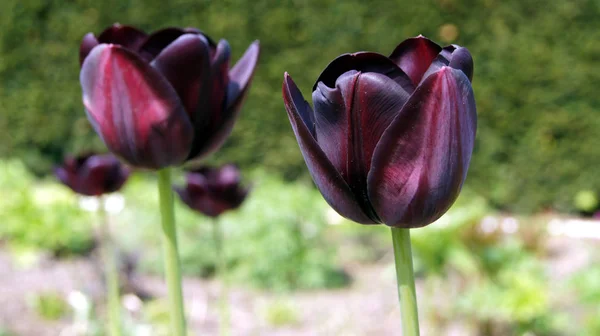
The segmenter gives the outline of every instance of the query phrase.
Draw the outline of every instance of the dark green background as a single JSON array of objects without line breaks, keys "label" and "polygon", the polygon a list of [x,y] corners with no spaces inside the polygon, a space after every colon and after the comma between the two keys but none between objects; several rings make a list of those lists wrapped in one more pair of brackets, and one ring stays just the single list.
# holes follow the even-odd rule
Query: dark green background
[{"label": "dark green background", "polygon": [[235,61],[254,39],[261,39],[262,55],[251,91],[232,136],[223,150],[212,156],[211,161],[234,161],[246,168],[261,166],[292,179],[307,174],[281,100],[281,83],[284,71],[289,71],[308,99],[314,80],[330,60],[342,53],[369,50],[389,54],[403,38],[422,34],[442,44],[456,43],[470,48],[475,61],[474,87],[479,113],[477,143],[467,183],[468,187],[483,194],[501,209],[527,211],[549,209],[571,210],[574,195],[585,188],[600,192],[600,117],[600,66],[600,0],[535,1],[531,0],[429,1],[288,1],[110,0],[97,1],[83,0],[1,0],[0,8],[0,157],[19,156],[37,173],[43,174],[67,152],[103,147],[88,125],[81,102],[79,82],[78,48],[81,37],[89,31],[98,33],[113,22],[136,25],[149,31],[167,26],[196,26],[216,39],[225,38],[231,43]]}]

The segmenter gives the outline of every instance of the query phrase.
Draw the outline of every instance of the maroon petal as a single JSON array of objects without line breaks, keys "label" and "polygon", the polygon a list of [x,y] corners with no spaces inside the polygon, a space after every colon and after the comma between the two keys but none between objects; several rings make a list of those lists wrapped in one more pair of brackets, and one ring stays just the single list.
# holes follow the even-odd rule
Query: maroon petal
[{"label": "maroon petal", "polygon": [[227,97],[226,109],[238,110],[249,88],[249,85],[253,77],[260,55],[260,46],[259,41],[254,41],[248,48],[240,59],[229,72],[229,78],[230,80],[228,88]]},{"label": "maroon petal", "polygon": [[74,184],[74,175],[66,169],[63,167],[57,167],[54,169],[54,173],[58,180],[65,185],[71,188],[73,188]]},{"label": "maroon petal", "polygon": [[193,146],[187,159],[202,158],[220,147],[230,132],[235,118],[234,111],[225,109],[227,89],[229,84],[229,79],[228,74],[229,70],[230,46],[226,40],[221,40],[217,46],[210,66],[209,83],[201,93],[202,99],[192,112],[192,119],[195,131],[195,136]]},{"label": "maroon petal", "polygon": [[368,199],[366,178],[371,166],[373,151],[383,133],[408,99],[408,94],[393,80],[387,76],[372,72],[362,73],[355,71],[349,71],[339,77],[333,90],[321,83],[313,93],[313,99],[315,111],[316,135],[317,142],[323,151],[353,191],[364,212],[370,216],[374,221],[378,221],[377,216],[373,210]]},{"label": "maroon petal", "polygon": [[473,148],[476,130],[476,109],[471,85],[463,72],[449,67],[444,67],[439,71],[429,76],[415,91],[400,113],[385,132],[375,150],[372,167],[368,177],[368,188],[371,201],[377,213],[385,224],[397,227],[412,228],[426,225],[436,220],[450,207],[457,197],[466,176]]},{"label": "maroon petal", "polygon": [[441,47],[432,41],[420,35],[420,36],[408,39],[399,44],[392,53],[389,58],[409,76],[416,87],[421,81],[421,79],[433,61],[442,50]]},{"label": "maroon petal", "polygon": [[[140,45],[138,49],[140,54],[145,60],[150,61],[160,54],[162,50],[172,43],[181,36],[190,32],[180,28],[166,28],[154,32],[145,39]],[[194,32],[190,34],[195,35]]]},{"label": "maroon petal", "polygon": [[101,33],[98,37],[98,43],[117,44],[122,46],[133,51],[137,51],[140,46],[145,40],[147,36],[144,32],[134,27],[125,25],[115,24],[108,28]]},{"label": "maroon petal", "polygon": [[189,152],[193,134],[192,125],[174,89],[163,76],[133,53],[119,46],[102,44],[93,49],[84,62],[80,76],[83,93],[83,100],[89,118],[94,128],[111,151],[134,166],[157,169],[183,162]]},{"label": "maroon petal", "polygon": [[92,157],[88,160],[84,169],[81,173],[81,178],[88,187],[88,195],[92,196],[96,196],[107,193],[111,193],[117,191],[123,186],[129,175],[129,171],[121,163],[117,158],[111,155],[97,155]]},{"label": "maroon petal", "polygon": [[210,87],[210,49],[206,40],[202,35],[190,34],[186,34],[181,36],[168,46],[152,61],[151,65],[159,71],[171,84],[179,96],[190,118],[193,122],[195,115],[196,107],[206,105],[205,97],[208,96],[202,92]]},{"label": "maroon petal", "polygon": [[375,223],[363,211],[350,188],[319,146],[302,119],[300,115],[302,110],[310,109],[310,107],[289,75],[285,72],[283,86],[283,96],[287,113],[304,159],[311,175],[315,183],[327,202],[341,215],[358,223],[371,224]]},{"label": "maroon petal", "polygon": [[93,33],[89,33],[84,36],[84,37],[81,43],[80,48],[79,59],[80,57],[80,66],[82,65],[85,59],[92,49],[99,44],[98,40],[96,38]]},{"label": "maroon petal", "polygon": [[371,52],[358,52],[351,54],[343,54],[332,61],[319,76],[313,87],[313,92],[317,87],[318,83],[322,82],[329,87],[334,87],[338,78],[343,74],[351,70],[363,72],[372,72],[382,74],[390,78],[399,84],[405,91],[409,93],[413,91],[414,87],[408,75],[401,70],[395,63],[388,58],[380,54]]},{"label": "maroon petal", "polygon": [[474,69],[473,60],[471,55],[467,48],[459,47],[451,54],[451,59],[449,65],[450,67],[461,70],[468,77],[469,81],[473,82],[472,81]]}]

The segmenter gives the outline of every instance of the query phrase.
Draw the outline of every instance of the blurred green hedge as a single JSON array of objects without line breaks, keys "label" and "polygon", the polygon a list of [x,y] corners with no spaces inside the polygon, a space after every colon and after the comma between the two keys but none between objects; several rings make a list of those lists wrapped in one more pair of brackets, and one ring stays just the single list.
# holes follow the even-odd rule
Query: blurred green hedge
[{"label": "blurred green hedge", "polygon": [[497,207],[522,212],[552,207],[570,211],[574,194],[583,189],[600,192],[600,139],[599,96],[600,72],[597,66],[600,59],[600,3],[595,0],[574,0],[555,2],[535,0],[441,0],[417,2],[306,0],[285,1],[119,0],[94,1],[88,0],[2,0],[0,7],[0,156],[19,156],[38,173],[44,173],[65,153],[103,146],[89,127],[82,108],[78,78],[78,48],[81,37],[89,31],[98,33],[113,22],[132,24],[151,30],[170,25],[197,26],[215,38],[227,38],[232,46],[235,61],[253,39],[261,39],[262,56],[252,89],[233,134],[222,151],[212,157],[213,161],[234,161],[247,168],[260,164],[291,179],[307,173],[283,108],[280,90],[283,72],[288,70],[308,98],[314,80],[330,60],[342,53],[370,49],[387,55],[403,38],[422,34],[444,44],[457,43],[469,47],[475,59],[474,85],[480,118],[475,153],[467,184],[487,197]]}]

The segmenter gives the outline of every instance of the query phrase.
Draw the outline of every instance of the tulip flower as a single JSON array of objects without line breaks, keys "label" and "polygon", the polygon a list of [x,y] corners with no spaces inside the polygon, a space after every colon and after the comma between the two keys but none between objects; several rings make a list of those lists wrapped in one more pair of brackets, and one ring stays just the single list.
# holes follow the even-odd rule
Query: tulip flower
[{"label": "tulip flower", "polygon": [[204,167],[198,169],[187,173],[186,178],[187,182],[184,188],[178,187],[174,189],[178,194],[183,202],[192,209],[210,217],[217,217],[226,211],[238,208],[245,199],[249,191],[247,188],[240,186],[241,179],[239,171],[236,166],[229,164],[220,168]]},{"label": "tulip flower", "polygon": [[187,173],[185,187],[175,187],[175,191],[179,194],[181,200],[192,209],[213,219],[213,242],[215,246],[216,262],[216,273],[222,277],[222,284],[219,309],[220,321],[220,335],[228,335],[229,321],[229,312],[227,282],[227,269],[224,254],[224,236],[217,217],[226,211],[238,208],[248,195],[249,189],[242,186],[240,173],[235,165],[229,164],[219,168],[203,167]]},{"label": "tulip flower", "polygon": [[473,61],[468,49],[455,45],[442,47],[422,36],[403,40],[388,57],[374,52],[360,52],[342,55],[331,62],[321,74],[313,87],[313,110],[288,74],[284,74],[283,95],[289,119],[312,178],[326,200],[338,213],[358,223],[369,224],[383,223],[391,227],[402,317],[403,336],[419,336],[419,329],[409,229],[428,225],[444,214],[455,201],[466,177],[474,145],[477,115],[471,83],[473,72]]},{"label": "tulip flower", "polygon": [[108,323],[111,336],[122,336],[121,321],[121,314],[118,267],[116,261],[114,243],[110,233],[110,227],[105,209],[105,205],[101,196],[107,193],[111,193],[120,189],[129,177],[129,171],[117,158],[110,154],[101,155],[85,154],[76,157],[70,156],[65,159],[62,165],[55,169],[55,175],[61,182],[78,194],[97,197],[99,205],[98,211],[100,226],[100,244],[105,264],[105,271],[107,290],[107,301],[108,313],[110,317]]},{"label": "tulip flower", "polygon": [[109,154],[101,155],[86,154],[76,157],[70,156],[66,158],[61,166],[55,168],[55,174],[60,181],[77,193],[86,196],[97,196],[118,191],[126,181],[129,175],[129,170],[115,157]]},{"label": "tulip flower", "polygon": [[470,80],[473,72],[472,59],[467,49],[457,46],[442,48],[428,39],[421,36],[403,41],[388,58],[372,51],[341,55],[330,63],[317,80],[313,88],[314,112],[305,100],[290,76],[286,73],[283,85],[283,94],[288,115],[305,161],[316,184],[330,205],[342,215],[356,222],[366,224],[383,223],[393,227],[412,228],[424,226],[438,219],[455,202],[466,176],[474,144],[476,128],[476,109]]},{"label": "tulip flower", "polygon": [[130,26],[115,24],[104,31],[97,37],[90,32],[83,39],[80,49],[80,80],[83,92],[83,100],[89,120],[108,148],[115,154],[133,166],[152,169],[160,169],[194,159],[200,159],[219,148],[230,133],[250,84],[259,56],[259,45],[257,41],[251,44],[237,64],[230,69],[230,48],[228,42],[222,39],[216,44],[209,36],[194,28],[167,28],[148,34]]}]

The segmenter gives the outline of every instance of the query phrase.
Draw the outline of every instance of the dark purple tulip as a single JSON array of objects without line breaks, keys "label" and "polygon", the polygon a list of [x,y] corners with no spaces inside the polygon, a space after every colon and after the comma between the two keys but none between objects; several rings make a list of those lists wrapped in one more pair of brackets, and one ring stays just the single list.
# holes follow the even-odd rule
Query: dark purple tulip
[{"label": "dark purple tulip", "polygon": [[317,80],[313,88],[313,111],[287,72],[283,84],[283,96],[290,121],[306,163],[315,183],[329,204],[340,214],[354,221],[365,224],[384,223],[392,227],[411,228],[424,226],[438,219],[453,203],[458,195],[466,176],[474,144],[476,129],[476,109],[471,83],[473,64],[469,51],[459,46],[441,47],[423,36],[404,40],[389,57],[374,52],[361,52],[341,55],[330,63]]},{"label": "dark purple tulip", "polygon": [[129,171],[117,158],[110,154],[100,155],[87,154],[76,157],[67,157],[61,166],[55,168],[55,175],[61,182],[77,193],[88,196],[96,196],[117,191],[121,188],[126,181],[129,175]]},{"label": "dark purple tulip", "polygon": [[180,164],[187,160],[202,158],[219,148],[230,133],[248,89],[259,57],[259,45],[258,40],[251,44],[237,64],[230,69],[230,48],[227,40],[221,40],[217,43],[199,30],[192,28],[168,28],[157,31],[149,35],[133,27],[115,24],[96,37],[91,32],[84,37],[80,47],[80,59],[81,67],[80,80],[83,91],[83,99],[89,121],[110,150],[133,166],[154,169]]},{"label": "dark purple tulip", "polygon": [[182,201],[194,210],[202,213],[207,216],[216,217],[226,211],[238,208],[247,196],[249,190],[241,186],[241,180],[240,173],[235,165],[230,164],[219,168],[215,168],[203,167],[193,171],[188,172],[186,176],[186,185],[182,188],[176,187],[175,190],[179,195]]}]

